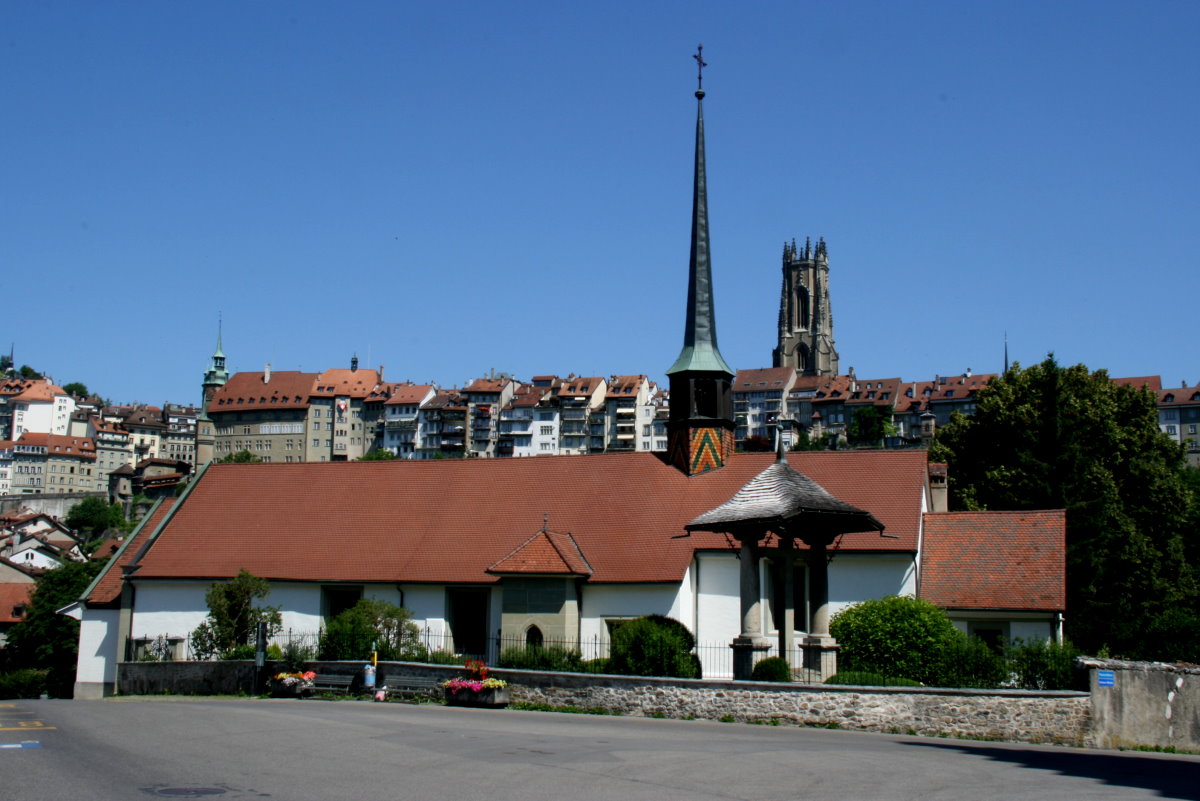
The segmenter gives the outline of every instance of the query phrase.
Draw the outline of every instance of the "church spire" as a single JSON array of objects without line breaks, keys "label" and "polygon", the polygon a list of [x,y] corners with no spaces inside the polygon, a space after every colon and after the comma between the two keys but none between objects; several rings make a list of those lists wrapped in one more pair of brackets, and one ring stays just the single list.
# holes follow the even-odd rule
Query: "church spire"
[{"label": "church spire", "polygon": [[693,206],[687,306],[683,348],[675,362],[667,371],[670,383],[670,406],[668,455],[671,462],[690,476],[723,466],[733,452],[733,417],[731,385],[734,374],[718,350],[711,273],[708,225],[703,107],[702,71],[705,66],[700,46],[694,57],[698,65],[697,112]]},{"label": "church spire", "polygon": [[[697,110],[693,204],[688,294],[683,349],[674,364],[667,371],[668,375],[690,370],[722,371],[733,377],[733,373],[718,350],[712,286],[709,240],[707,202],[704,128],[702,103],[705,93],[702,88],[696,90]],[[702,70],[706,63],[702,60],[702,45],[694,56],[698,63],[698,88],[702,86]]]}]

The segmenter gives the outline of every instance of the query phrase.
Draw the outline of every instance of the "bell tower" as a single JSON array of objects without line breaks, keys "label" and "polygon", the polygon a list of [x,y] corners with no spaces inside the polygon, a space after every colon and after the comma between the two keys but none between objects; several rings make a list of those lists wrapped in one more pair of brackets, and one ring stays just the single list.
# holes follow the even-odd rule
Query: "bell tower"
[{"label": "bell tower", "polygon": [[734,374],[720,354],[717,343],[709,248],[704,132],[702,102],[705,94],[702,88],[702,47],[695,57],[699,67],[698,80],[694,184],[688,293],[683,349],[675,362],[667,371],[670,389],[670,410],[668,422],[668,457],[671,463],[690,476],[725,466],[734,450],[734,420],[731,388]]},{"label": "bell tower", "polygon": [[793,367],[806,376],[835,376],[839,373],[838,358],[833,335],[833,323],[829,293],[829,272],[827,248],[823,239],[819,239],[815,246],[807,238],[802,249],[794,241],[784,246],[782,263],[783,278],[778,325],[778,344],[773,353],[773,367]]},{"label": "bell tower", "polygon": [[197,419],[196,448],[196,466],[200,467],[212,461],[215,455],[215,426],[208,414],[209,405],[215,393],[228,382],[229,375],[225,364],[226,358],[222,348],[222,336],[221,325],[219,321],[217,344],[208,369],[205,373],[202,385],[202,403],[201,412]]}]

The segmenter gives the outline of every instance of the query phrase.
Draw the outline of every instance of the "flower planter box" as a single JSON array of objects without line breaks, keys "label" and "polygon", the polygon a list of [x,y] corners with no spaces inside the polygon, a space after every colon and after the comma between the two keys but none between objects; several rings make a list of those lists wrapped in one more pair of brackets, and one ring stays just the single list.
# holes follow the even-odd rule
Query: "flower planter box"
[{"label": "flower planter box", "polygon": [[468,689],[460,689],[453,693],[449,688],[444,690],[446,704],[453,706],[461,706],[495,708],[502,708],[508,706],[510,702],[509,688],[505,687],[475,691]]},{"label": "flower planter box", "polygon": [[300,683],[296,683],[288,685],[280,681],[271,681],[271,696],[277,698],[300,698],[311,692],[311,685],[305,685]]}]

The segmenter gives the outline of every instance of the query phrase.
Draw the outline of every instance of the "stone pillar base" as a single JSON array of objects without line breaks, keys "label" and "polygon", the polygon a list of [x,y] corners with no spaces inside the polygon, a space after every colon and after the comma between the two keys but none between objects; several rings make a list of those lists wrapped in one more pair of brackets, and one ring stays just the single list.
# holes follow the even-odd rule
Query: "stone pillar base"
[{"label": "stone pillar base", "polygon": [[802,638],[801,645],[804,655],[804,668],[816,679],[819,675],[819,681],[823,682],[832,676],[837,672],[837,652],[840,646],[832,636],[826,635],[813,635]]},{"label": "stone pillar base", "polygon": [[771,642],[763,637],[753,636],[739,636],[732,641],[731,646],[733,650],[733,671],[735,680],[750,680],[754,666],[771,647]]}]

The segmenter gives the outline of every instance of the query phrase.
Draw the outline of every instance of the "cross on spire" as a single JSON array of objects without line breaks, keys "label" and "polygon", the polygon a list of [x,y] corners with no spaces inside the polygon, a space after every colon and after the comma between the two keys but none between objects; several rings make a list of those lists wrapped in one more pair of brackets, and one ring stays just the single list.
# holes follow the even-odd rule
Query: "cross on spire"
[{"label": "cross on spire", "polygon": [[698,83],[697,96],[703,96],[702,81],[702,70],[707,64],[702,57],[702,44],[700,44],[697,49],[697,53],[692,56],[696,61],[698,65]]}]

